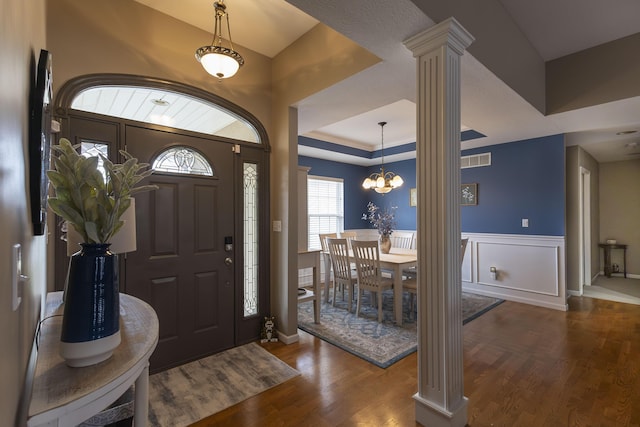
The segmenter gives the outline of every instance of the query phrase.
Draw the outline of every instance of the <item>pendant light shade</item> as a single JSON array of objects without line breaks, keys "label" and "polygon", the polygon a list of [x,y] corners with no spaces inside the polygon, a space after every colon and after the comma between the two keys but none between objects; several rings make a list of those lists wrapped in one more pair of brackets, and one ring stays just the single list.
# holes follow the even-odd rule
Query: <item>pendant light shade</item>
[{"label": "pendant light shade", "polygon": [[381,127],[381,163],[380,172],[372,174],[364,180],[362,186],[366,189],[372,189],[378,193],[385,194],[396,188],[400,187],[403,183],[403,179],[398,175],[390,171],[385,172],[384,165],[384,127],[388,122],[380,122],[378,123]]},{"label": "pendant light shade", "polygon": [[[203,46],[196,50],[195,55],[197,59],[208,73],[220,79],[232,77],[244,63],[244,59],[239,53],[234,50],[231,38],[230,30],[229,17],[223,0],[214,2],[215,15],[214,16],[214,30],[213,39],[211,45]],[[229,48],[222,46],[223,41],[222,34],[223,18],[226,17],[226,22],[229,44]]]}]

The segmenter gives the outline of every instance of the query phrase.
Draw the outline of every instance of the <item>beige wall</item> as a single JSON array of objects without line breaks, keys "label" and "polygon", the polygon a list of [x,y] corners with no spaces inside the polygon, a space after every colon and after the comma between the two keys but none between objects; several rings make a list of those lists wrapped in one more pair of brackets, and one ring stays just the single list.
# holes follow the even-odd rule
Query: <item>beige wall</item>
[{"label": "beige wall", "polygon": [[579,165],[590,171],[591,197],[591,278],[595,277],[600,270],[599,265],[599,244],[598,236],[600,235],[601,221],[600,211],[599,207],[600,203],[600,164],[587,152],[580,147],[580,152]]},{"label": "beige wall", "polygon": [[546,64],[546,72],[547,114],[553,114],[638,96],[640,95],[640,55],[634,54],[640,50],[640,33],[607,43],[551,61]]},{"label": "beige wall", "polygon": [[579,291],[580,265],[579,252],[580,238],[579,234],[580,226],[580,191],[581,167],[590,172],[590,189],[591,207],[590,211],[591,221],[591,273],[589,277],[593,278],[600,270],[599,248],[598,243],[600,226],[599,203],[599,164],[592,156],[579,146],[572,146],[566,148],[566,246],[567,268],[567,289],[571,291]]},{"label": "beige wall", "polygon": [[194,55],[197,48],[210,43],[212,34],[184,23],[131,0],[82,0],[48,0],[47,25],[47,37],[55,68],[54,91],[71,78],[87,74],[100,73],[121,73],[155,77],[176,81],[203,89],[220,96],[242,107],[257,117],[269,132],[271,121],[271,59],[243,47],[235,46],[245,59],[245,64],[234,78],[220,81],[206,73]]},{"label": "beige wall", "polygon": [[566,217],[566,245],[565,249],[567,262],[566,261],[567,290],[579,291],[579,216],[579,175],[578,168],[579,146],[573,146],[567,147],[565,156],[566,162],[565,181],[566,179],[566,209],[565,213]]},{"label": "beige wall", "polygon": [[472,1],[462,0],[412,0],[412,2],[437,23],[453,16],[474,36],[475,40],[467,50],[486,67],[540,112],[545,113],[545,63],[533,46],[515,24],[513,20],[499,0],[476,0]]},{"label": "beige wall", "polygon": [[[0,159],[0,257],[0,341],[0,410],[2,425],[22,425],[19,414],[20,402],[36,324],[41,312],[42,302],[46,287],[45,266],[46,237],[33,237],[29,211],[28,174],[28,102],[31,73],[41,48],[45,48],[45,11],[44,0],[0,0],[0,123],[0,147],[3,153]],[[21,306],[14,312],[12,308],[11,277],[11,249],[14,244],[22,244],[23,273],[31,278],[23,290]]]},{"label": "beige wall", "polygon": [[279,321],[278,326],[284,337],[294,337],[297,333],[297,283],[298,279],[297,260],[298,198],[297,172],[298,168],[297,121],[296,103],[316,92],[332,85],[378,62],[378,58],[324,25],[319,24],[274,58],[273,63],[273,100],[272,104],[273,126],[271,169],[271,220],[282,220],[282,232],[272,234],[271,244],[272,264],[271,276],[272,280],[271,293],[272,309]]},{"label": "beige wall", "polygon": [[[600,164],[600,218],[601,222],[599,238],[602,243],[608,239],[616,239],[619,243],[628,245],[627,252],[627,272],[640,276],[640,159],[627,161],[604,163]],[[612,262],[619,264],[622,270],[622,251],[612,251]]]}]

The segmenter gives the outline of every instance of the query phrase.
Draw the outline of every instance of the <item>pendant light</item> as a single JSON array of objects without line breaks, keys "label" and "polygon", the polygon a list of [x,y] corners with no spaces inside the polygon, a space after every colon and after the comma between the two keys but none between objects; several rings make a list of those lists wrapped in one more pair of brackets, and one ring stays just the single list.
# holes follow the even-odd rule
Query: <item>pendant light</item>
[{"label": "pendant light", "polygon": [[398,175],[390,171],[385,172],[384,165],[384,127],[388,122],[379,122],[378,124],[381,128],[381,165],[379,173],[374,173],[365,179],[362,185],[364,189],[373,189],[378,193],[387,193],[396,188],[400,187],[403,183],[403,179]]},{"label": "pendant light", "polygon": [[[229,17],[223,0],[217,0],[213,5],[215,10],[214,21],[214,30],[213,39],[210,45],[201,47],[197,49],[195,55],[197,59],[208,73],[220,79],[232,77],[244,63],[244,59],[239,53],[234,50],[231,38],[230,30]],[[226,17],[226,22],[229,45],[229,48],[222,46],[223,18]]]}]

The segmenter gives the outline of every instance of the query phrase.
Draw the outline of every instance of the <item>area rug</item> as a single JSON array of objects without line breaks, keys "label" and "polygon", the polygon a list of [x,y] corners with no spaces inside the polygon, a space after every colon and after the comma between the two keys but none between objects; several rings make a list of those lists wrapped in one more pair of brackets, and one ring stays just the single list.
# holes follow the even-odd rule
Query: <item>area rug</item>
[{"label": "area rug", "polygon": [[[410,313],[408,295],[405,294],[403,305],[403,326],[397,326],[393,320],[393,291],[386,291],[383,300],[383,323],[377,322],[377,309],[370,305],[368,299],[369,294],[365,293],[359,318],[355,314],[355,301],[351,314],[346,309],[347,303],[338,294],[335,307],[330,303],[322,303],[320,324],[313,323],[313,308],[311,302],[301,303],[298,310],[298,328],[343,349],[382,368],[386,368],[401,359],[416,351],[417,345],[415,312]],[[462,297],[463,325],[503,302],[499,299],[463,292]]]},{"label": "area rug", "polygon": [[186,426],[260,393],[301,374],[257,344],[251,343],[246,345],[232,349],[150,376],[149,385],[149,426]]}]

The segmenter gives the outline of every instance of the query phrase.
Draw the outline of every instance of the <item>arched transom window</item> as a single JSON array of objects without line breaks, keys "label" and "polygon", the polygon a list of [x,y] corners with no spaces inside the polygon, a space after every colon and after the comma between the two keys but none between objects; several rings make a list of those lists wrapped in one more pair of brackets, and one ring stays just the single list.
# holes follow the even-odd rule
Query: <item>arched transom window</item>
[{"label": "arched transom window", "polygon": [[166,172],[184,174],[214,176],[213,168],[204,156],[198,152],[188,147],[182,146],[174,146],[160,153],[153,162],[152,166],[152,170],[160,172]]},{"label": "arched transom window", "polygon": [[71,108],[82,111],[164,126],[260,144],[260,137],[253,125],[241,117],[219,106],[185,94],[163,89],[137,86],[115,85],[93,86],[78,93],[73,99]]}]

